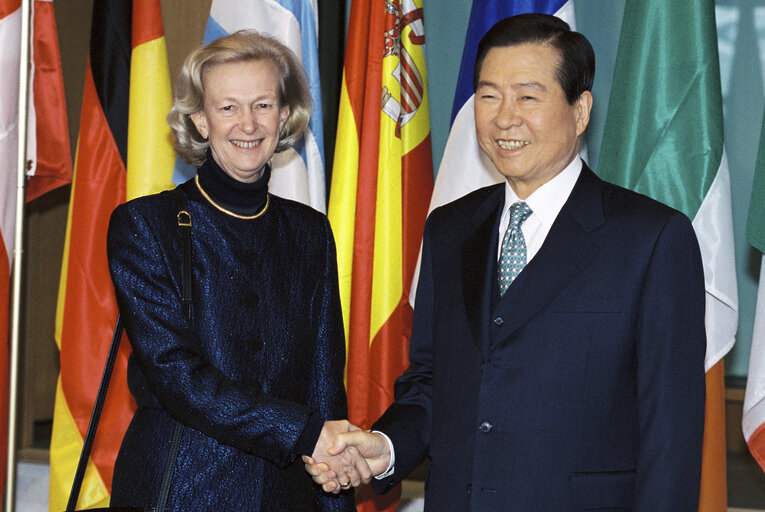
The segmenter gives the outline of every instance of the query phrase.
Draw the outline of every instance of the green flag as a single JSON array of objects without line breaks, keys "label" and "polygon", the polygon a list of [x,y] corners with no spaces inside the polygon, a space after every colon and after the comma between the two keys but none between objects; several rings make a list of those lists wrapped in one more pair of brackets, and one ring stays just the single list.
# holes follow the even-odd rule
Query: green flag
[{"label": "green flag", "polygon": [[710,368],[728,352],[734,343],[738,311],[728,169],[723,147],[723,118],[714,5],[713,0],[688,0],[669,2],[665,0],[630,0],[626,4],[598,168],[598,172],[604,179],[647,195],[685,213],[693,222],[701,248],[704,262],[707,297],[707,347],[706,368]]},{"label": "green flag", "polygon": [[699,512],[722,512],[727,510],[724,395],[724,375],[721,360],[734,344],[738,318],[738,303],[734,253],[729,172],[723,146],[723,117],[714,5],[713,0],[630,0],[626,4],[598,168],[603,178],[649,196],[683,212],[691,219],[700,245],[705,277],[707,349],[706,353],[707,387]]},{"label": "green flag", "polygon": [[747,223],[747,237],[750,244],[762,253],[759,285],[754,322],[742,422],[743,433],[750,451],[761,467],[765,471],[765,118],[764,116],[759,146],[759,151],[755,171]]},{"label": "green flag", "polygon": [[765,254],[765,116],[764,116],[755,171],[747,222],[747,228],[746,232],[749,243],[759,251]]}]

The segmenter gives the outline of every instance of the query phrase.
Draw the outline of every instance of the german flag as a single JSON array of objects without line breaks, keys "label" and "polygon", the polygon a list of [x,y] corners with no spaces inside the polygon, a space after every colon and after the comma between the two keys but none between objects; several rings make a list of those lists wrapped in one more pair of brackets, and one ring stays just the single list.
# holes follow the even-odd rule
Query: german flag
[{"label": "german flag", "polygon": [[[369,0],[357,0],[352,3],[339,114],[337,142],[329,204],[329,216],[337,243],[341,296],[348,348],[347,383],[350,422],[367,429],[393,400],[393,382],[407,367],[412,311],[408,300],[433,182],[424,45],[424,27],[421,0],[376,2]],[[376,498],[368,487],[359,496],[358,511],[395,510],[399,492]]]},{"label": "german flag", "polygon": [[[106,235],[110,214],[116,206],[128,199],[173,187],[171,178],[174,159],[170,130],[164,119],[171,105],[170,82],[159,0],[101,0],[94,5],[89,58],[87,68],[59,294],[56,328],[56,339],[60,350],[61,372],[57,390],[51,448],[50,511],[64,510],[89,421],[117,315],[117,307],[107,266]],[[126,364],[130,346],[123,339],[85,478],[79,503],[82,508],[107,505],[110,497],[113,466],[123,435],[136,407],[126,385]]]}]

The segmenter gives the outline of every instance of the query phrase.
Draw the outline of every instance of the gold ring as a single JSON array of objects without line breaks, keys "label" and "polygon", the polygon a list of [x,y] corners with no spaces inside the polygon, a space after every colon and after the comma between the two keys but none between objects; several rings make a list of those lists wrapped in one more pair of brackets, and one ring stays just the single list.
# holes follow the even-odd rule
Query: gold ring
[{"label": "gold ring", "polygon": [[349,480],[348,482],[344,483],[340,483],[341,488],[342,488],[346,489],[350,487],[351,483]]}]

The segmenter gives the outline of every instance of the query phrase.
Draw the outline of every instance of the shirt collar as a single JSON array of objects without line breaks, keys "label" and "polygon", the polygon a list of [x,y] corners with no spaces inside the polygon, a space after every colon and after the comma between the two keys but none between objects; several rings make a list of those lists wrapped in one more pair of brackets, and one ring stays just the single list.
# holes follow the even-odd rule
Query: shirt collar
[{"label": "shirt collar", "polygon": [[[542,223],[549,228],[553,223],[569,196],[581,172],[583,165],[581,158],[577,155],[567,167],[532,193],[525,201]],[[505,211],[515,202],[521,201],[506,180],[505,185]]]}]

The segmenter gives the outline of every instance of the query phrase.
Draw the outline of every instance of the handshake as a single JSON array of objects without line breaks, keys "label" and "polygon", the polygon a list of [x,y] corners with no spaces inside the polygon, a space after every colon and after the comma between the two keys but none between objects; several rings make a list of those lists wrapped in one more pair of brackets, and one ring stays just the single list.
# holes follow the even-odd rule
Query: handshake
[{"label": "handshake", "polygon": [[337,493],[358,486],[362,483],[369,483],[372,477],[382,474],[390,467],[391,455],[388,439],[381,434],[362,430],[344,419],[337,421],[326,421],[322,430],[311,457],[306,456],[302,457],[306,470],[317,484],[321,485],[325,492]]}]

